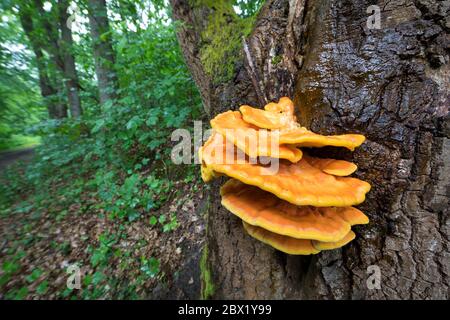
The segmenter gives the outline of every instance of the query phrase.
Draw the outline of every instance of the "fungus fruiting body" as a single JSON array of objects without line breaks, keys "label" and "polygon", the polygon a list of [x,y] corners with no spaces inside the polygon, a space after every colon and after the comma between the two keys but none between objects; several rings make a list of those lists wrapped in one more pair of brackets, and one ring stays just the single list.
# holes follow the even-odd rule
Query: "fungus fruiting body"
[{"label": "fungus fruiting body", "polygon": [[277,234],[269,231],[260,227],[254,226],[243,222],[244,228],[250,236],[283,252],[294,255],[306,255],[315,254],[319,252],[312,244],[311,240],[305,239],[298,239],[290,237]]},{"label": "fungus fruiting body", "polygon": [[284,97],[277,103],[269,103],[262,110],[247,106],[241,106],[239,111],[228,111],[218,115],[210,122],[214,132],[199,150],[202,178],[206,182],[223,175],[231,178],[221,188],[222,205],[243,221],[244,228],[250,236],[285,253],[301,255],[315,254],[323,250],[330,250],[342,247],[354,239],[356,235],[351,229],[353,225],[369,223],[369,219],[365,214],[352,206],[362,203],[371,186],[366,182],[350,176],[358,168],[353,162],[335,159],[311,157],[299,148],[328,146],[343,147],[353,150],[364,142],[365,137],[358,134],[349,134],[326,136],[314,133],[299,125],[294,114],[294,105],[289,98]]},{"label": "fungus fruiting body", "polygon": [[293,162],[296,162],[302,158],[302,152],[294,145],[280,145],[277,136],[274,136],[273,132],[266,130],[260,130],[259,128],[244,121],[240,112],[238,111],[228,111],[219,115],[211,121],[212,128],[234,144],[241,150],[251,157],[265,156],[284,159],[287,159]]},{"label": "fungus fruiting body", "polygon": [[243,118],[246,122],[254,125],[260,128],[271,129],[279,129],[288,127],[291,123],[295,123],[294,109],[294,105],[290,99],[283,96],[278,103],[270,103],[265,106],[264,109],[265,110],[253,108],[249,106],[245,105],[240,107],[240,111],[242,114]]},{"label": "fungus fruiting body", "polygon": [[229,176],[249,185],[253,185],[272,193],[284,200],[297,205],[309,205],[321,207],[336,206],[349,206],[358,204],[364,201],[365,195],[370,189],[370,185],[366,182],[350,177],[341,177],[326,173],[320,169],[312,165],[307,158],[302,159],[295,163],[287,162],[280,160],[278,168],[274,174],[273,169],[245,158],[237,159],[236,154],[236,148],[230,147],[219,134],[214,133],[202,148],[200,157],[207,169]]},{"label": "fungus fruiting body", "polygon": [[[268,135],[267,140],[276,139],[280,145],[290,145],[300,147],[321,147],[328,146],[345,147],[351,150],[359,146],[365,141],[365,136],[358,134],[347,134],[326,136],[314,133],[301,126],[296,122],[294,115],[288,122],[286,127],[279,128],[268,131],[266,127],[270,126],[259,119],[252,119],[252,122],[247,122],[239,111],[228,111],[216,116],[211,122],[212,128],[235,144],[242,144],[246,143],[244,139],[247,137],[258,139],[261,132]],[[262,125],[263,127],[256,126],[255,123]],[[282,118],[283,113],[279,113]],[[276,115],[276,113],[270,112],[272,114]]]},{"label": "fungus fruiting body", "polygon": [[355,208],[351,207],[327,207],[297,206],[278,198],[272,194],[256,187],[247,185],[231,178],[221,187],[222,205],[234,214],[249,224],[261,227],[269,231],[299,239],[311,239],[329,242],[335,242],[344,238],[351,229],[351,225],[368,223],[368,218],[362,212]]},{"label": "fungus fruiting body", "polygon": [[346,176],[350,175],[356,171],[358,167],[354,163],[342,160],[330,159],[317,158],[313,157],[308,157],[306,160],[313,166],[321,170],[326,173],[337,176]]}]

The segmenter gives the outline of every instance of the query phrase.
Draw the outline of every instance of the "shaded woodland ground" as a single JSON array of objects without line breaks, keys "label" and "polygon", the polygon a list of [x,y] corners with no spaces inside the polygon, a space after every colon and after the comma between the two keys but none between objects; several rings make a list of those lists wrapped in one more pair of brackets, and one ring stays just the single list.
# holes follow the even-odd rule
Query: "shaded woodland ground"
[{"label": "shaded woodland ground", "polygon": [[[0,180],[0,299],[95,299],[200,298],[200,273],[199,262],[205,231],[204,214],[206,205],[203,186],[195,165],[173,165],[170,155],[174,143],[170,139],[172,131],[179,128],[192,129],[192,121],[203,117],[200,97],[182,57],[168,5],[162,1],[149,2],[88,0],[74,1],[19,0],[3,2],[0,6],[0,151],[40,138],[40,144],[34,148],[34,156],[23,161],[15,161],[10,157],[23,155],[29,151],[2,152]],[[81,273],[81,290],[67,287],[70,267],[79,266]]]},{"label": "shaded woodland ground", "polygon": [[27,148],[18,150],[11,151],[7,151],[0,153],[0,171],[4,170],[9,166],[13,164],[18,161],[30,160],[33,156],[34,150],[33,148]]}]

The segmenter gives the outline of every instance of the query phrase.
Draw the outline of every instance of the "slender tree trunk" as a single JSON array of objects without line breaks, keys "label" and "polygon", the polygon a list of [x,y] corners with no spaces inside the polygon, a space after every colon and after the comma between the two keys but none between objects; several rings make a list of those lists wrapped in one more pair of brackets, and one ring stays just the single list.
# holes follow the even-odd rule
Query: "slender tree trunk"
[{"label": "slender tree trunk", "polygon": [[64,75],[70,111],[70,113],[73,118],[77,118],[81,116],[82,112],[81,102],[79,94],[79,83],[76,69],[74,56],[71,50],[73,45],[72,30],[66,25],[69,17],[67,10],[69,6],[69,0],[61,0],[58,2],[59,8],[59,23],[61,34],[60,48],[62,53],[64,68]]},{"label": "slender tree trunk", "polygon": [[[428,0],[377,1],[325,0],[267,0],[260,12],[252,33],[247,40],[247,50],[242,49],[232,80],[218,84],[206,73],[199,54],[204,44],[201,36],[209,21],[210,8],[193,6],[190,0],[171,0],[174,18],[184,23],[177,34],[187,62],[202,94],[204,104],[211,117],[222,111],[244,104],[263,107],[259,101],[275,100],[285,95],[294,98],[300,123],[321,134],[354,132],[365,134],[367,142],[353,153],[329,148],[318,149],[318,153],[355,160],[359,168],[357,176],[370,182],[373,188],[360,208],[370,217],[370,225],[356,227],[357,238],[343,249],[322,252],[314,256],[291,256],[280,253],[246,235],[239,220],[220,205],[219,186],[224,181],[215,181],[211,189],[208,217],[207,246],[203,268],[205,293],[214,298],[382,299],[427,298],[449,299],[450,251],[449,186],[450,164],[449,95],[448,80],[450,73],[449,63],[448,14],[444,1]],[[368,8],[376,2],[381,11],[381,29],[370,29]],[[381,271],[381,288],[368,286],[373,270]],[[244,59],[246,50],[251,59]]]},{"label": "slender tree trunk", "polygon": [[88,0],[89,17],[91,34],[93,41],[93,48],[99,91],[100,101],[101,105],[108,101],[114,100],[116,95],[117,77],[114,68],[115,56],[112,45],[110,28],[107,15],[106,0]]},{"label": "slender tree trunk", "polygon": [[[62,71],[64,68],[64,63],[59,46],[59,36],[58,25],[57,21],[53,21],[54,16],[44,10],[44,0],[33,0],[35,8],[37,9],[37,15],[36,19],[40,24],[43,30],[42,36],[46,39],[45,43],[45,48],[51,55],[57,68]],[[49,19],[49,14],[51,16]],[[52,9],[52,11],[56,9]]]},{"label": "slender tree trunk", "polygon": [[40,39],[35,30],[32,19],[31,9],[25,6],[20,6],[19,16],[22,27],[30,42],[33,51],[35,55],[39,78],[39,83],[41,94],[46,101],[49,117],[49,118],[54,119],[63,118],[67,116],[66,112],[67,108],[60,98],[57,87],[52,84],[56,82],[50,80],[49,69],[44,57],[43,50],[42,39]]},{"label": "slender tree trunk", "polygon": [[[71,116],[75,118],[79,117],[82,113],[81,102],[79,95],[79,83],[75,63],[75,59],[71,51],[73,43],[72,34],[71,30],[67,26],[67,21],[68,17],[67,9],[69,5],[69,0],[62,0],[57,2],[57,7],[54,12],[53,17],[57,17],[57,21],[52,21],[49,17],[49,13],[45,12],[42,0],[34,0],[34,3],[39,13],[39,20],[45,32],[46,42],[46,49],[51,55],[55,65],[64,79],[64,85],[70,110]],[[67,115],[67,107],[63,112]],[[61,85],[60,91],[64,90]]]},{"label": "slender tree trunk", "polygon": [[[39,22],[39,26],[44,31],[38,30],[34,36],[37,37],[41,45],[41,50],[49,53],[53,61],[53,64],[60,73],[53,76],[57,78],[64,75],[64,62],[62,58],[58,42],[59,36],[57,25],[57,23],[49,20],[47,13],[44,9],[42,0],[33,0],[35,10],[37,10],[35,20]],[[54,86],[58,94],[54,97],[59,101],[56,110],[56,118],[66,118],[68,115],[68,110],[66,102],[64,100],[64,87],[60,85],[59,79],[55,79]],[[49,66],[47,66],[48,73],[50,73]]]}]

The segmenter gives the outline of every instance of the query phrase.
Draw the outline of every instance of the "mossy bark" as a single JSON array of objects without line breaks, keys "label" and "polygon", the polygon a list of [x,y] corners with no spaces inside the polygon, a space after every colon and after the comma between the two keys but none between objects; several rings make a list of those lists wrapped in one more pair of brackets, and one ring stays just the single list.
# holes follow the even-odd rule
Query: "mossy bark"
[{"label": "mossy bark", "polygon": [[201,299],[205,300],[211,298],[214,294],[215,289],[213,280],[211,274],[211,268],[209,264],[208,253],[208,245],[206,244],[203,249],[202,256],[200,262],[201,289]]},{"label": "mossy bark", "polygon": [[[319,149],[315,152],[355,161],[359,168],[357,176],[372,183],[372,189],[361,208],[371,219],[370,225],[356,227],[357,239],[344,248],[305,257],[289,256],[276,251],[246,235],[239,220],[221,206],[219,192],[223,179],[213,181],[210,197],[207,238],[208,253],[206,260],[214,288],[212,298],[281,299],[285,298],[342,299],[432,298],[449,299],[449,240],[450,228],[449,211],[450,137],[448,107],[449,46],[447,12],[443,2],[430,0],[378,1],[377,5],[381,8],[381,29],[367,29],[367,9],[374,1],[326,0],[267,0],[259,14],[247,42],[252,61],[245,59],[244,47],[234,65],[233,76],[228,82],[216,83],[206,71],[199,56],[202,47],[201,34],[207,27],[211,10],[207,7],[192,7],[189,1],[171,0],[174,17],[184,23],[178,34],[186,60],[200,89],[205,107],[210,117],[243,104],[260,106],[260,100],[276,100],[283,96],[293,97],[301,123],[316,132],[326,134],[354,132],[366,135],[368,141],[354,153],[330,148]],[[367,284],[374,264],[381,270],[381,287],[372,289]]]}]

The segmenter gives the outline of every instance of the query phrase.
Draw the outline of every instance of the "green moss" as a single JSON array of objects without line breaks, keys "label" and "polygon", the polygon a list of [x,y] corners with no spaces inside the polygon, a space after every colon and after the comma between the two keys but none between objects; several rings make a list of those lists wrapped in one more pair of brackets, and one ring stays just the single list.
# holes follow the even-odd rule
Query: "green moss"
[{"label": "green moss", "polygon": [[274,56],[271,61],[272,64],[275,65],[279,64],[282,60],[282,56],[280,55],[276,55],[278,56]]},{"label": "green moss", "polygon": [[207,26],[201,35],[202,39],[202,44],[200,50],[200,58],[207,74],[212,77],[214,84],[225,82],[231,79],[233,75],[236,62],[241,58],[242,38],[248,36],[252,31],[255,20],[255,15],[248,17],[241,17],[236,14],[232,6],[232,1],[226,0],[222,1],[198,0],[196,4],[206,5],[212,9],[212,14],[210,14]]},{"label": "green moss", "polygon": [[200,262],[201,280],[202,285],[201,286],[201,299],[205,300],[210,298],[214,294],[215,288],[213,283],[210,269],[208,263],[208,249],[207,245],[205,245]]}]

